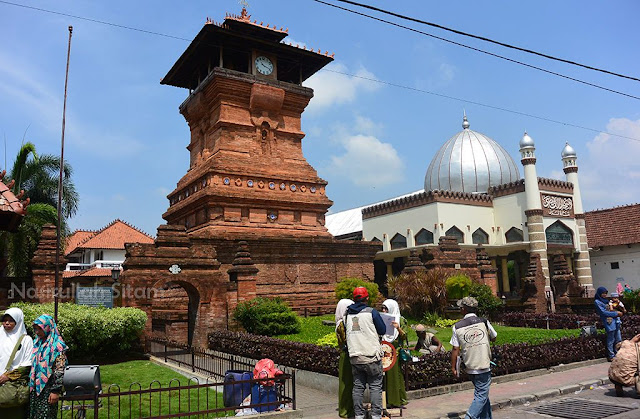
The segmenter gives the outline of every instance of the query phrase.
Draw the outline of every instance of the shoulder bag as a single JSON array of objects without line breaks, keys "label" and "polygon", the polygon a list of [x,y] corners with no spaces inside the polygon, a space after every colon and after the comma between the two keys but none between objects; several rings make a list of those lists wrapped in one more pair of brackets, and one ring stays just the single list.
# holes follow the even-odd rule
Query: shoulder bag
[{"label": "shoulder bag", "polygon": [[[6,382],[0,386],[0,408],[4,408],[20,406],[27,403],[29,396],[29,387],[27,378],[19,374],[19,377]],[[16,343],[12,352],[9,360],[5,368],[5,371],[9,369],[15,358],[16,354],[20,347],[23,339],[26,335],[22,335]],[[14,374],[6,373],[8,374],[12,375]]]}]

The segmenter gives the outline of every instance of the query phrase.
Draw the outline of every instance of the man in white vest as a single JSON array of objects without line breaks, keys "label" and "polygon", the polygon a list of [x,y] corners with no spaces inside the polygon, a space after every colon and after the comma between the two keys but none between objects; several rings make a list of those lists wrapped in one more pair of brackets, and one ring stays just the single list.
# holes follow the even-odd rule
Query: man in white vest
[{"label": "man in white vest", "polygon": [[365,419],[363,401],[365,386],[369,385],[371,404],[371,419],[380,419],[382,415],[382,384],[383,380],[382,353],[382,348],[380,344],[380,336],[385,333],[386,327],[378,311],[368,306],[368,290],[364,287],[357,287],[353,292],[353,299],[355,303],[348,307],[345,320],[347,345],[352,369],[354,384],[352,393],[355,413],[355,419]]},{"label": "man in white vest", "polygon": [[461,355],[466,371],[474,385],[474,398],[464,419],[483,419],[492,418],[491,406],[489,396],[489,389],[491,381],[491,356],[490,341],[496,340],[497,334],[489,321],[476,315],[478,303],[474,297],[465,297],[456,303],[462,310],[464,318],[453,325],[453,334],[450,342],[453,347],[451,358],[451,367],[454,375],[459,376],[459,362],[458,357]]}]

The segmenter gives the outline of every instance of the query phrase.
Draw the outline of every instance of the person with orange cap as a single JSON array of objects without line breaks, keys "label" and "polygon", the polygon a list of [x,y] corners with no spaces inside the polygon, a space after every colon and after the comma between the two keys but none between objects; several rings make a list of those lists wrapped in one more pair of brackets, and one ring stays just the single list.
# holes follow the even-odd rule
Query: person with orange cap
[{"label": "person with orange cap", "polygon": [[355,414],[355,419],[364,419],[366,414],[363,404],[365,386],[369,386],[371,402],[371,419],[382,419],[382,393],[383,375],[382,358],[383,352],[380,343],[380,336],[385,334],[386,326],[378,311],[368,306],[369,293],[365,287],[356,287],[353,292],[354,303],[348,307],[345,322],[347,345],[353,376],[353,402]]}]

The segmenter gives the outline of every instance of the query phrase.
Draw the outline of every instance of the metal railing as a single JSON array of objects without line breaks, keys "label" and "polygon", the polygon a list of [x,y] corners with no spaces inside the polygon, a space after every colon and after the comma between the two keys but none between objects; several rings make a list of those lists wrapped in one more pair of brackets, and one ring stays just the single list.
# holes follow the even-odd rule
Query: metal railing
[{"label": "metal railing", "polygon": [[[264,413],[285,409],[295,409],[295,393],[292,389],[295,376],[284,374],[267,381],[263,379],[237,380],[232,382],[213,381],[194,378],[182,380],[173,379],[164,385],[157,380],[152,381],[145,388],[139,383],[133,383],[125,390],[114,384],[94,396],[62,396],[58,405],[58,418],[63,419],[101,418],[108,419],[116,419],[153,418],[157,419],[172,418],[195,417],[203,418],[233,416],[239,412],[248,413]],[[223,398],[225,391],[237,391],[244,385],[248,385],[251,390],[242,403],[232,406],[225,406]],[[254,395],[259,395],[258,400],[253,400]]]}]

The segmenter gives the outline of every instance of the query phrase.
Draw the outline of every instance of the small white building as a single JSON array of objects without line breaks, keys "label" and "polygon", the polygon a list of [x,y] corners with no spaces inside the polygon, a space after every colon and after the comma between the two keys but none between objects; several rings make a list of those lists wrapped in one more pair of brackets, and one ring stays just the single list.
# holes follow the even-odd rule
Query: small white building
[{"label": "small white building", "polygon": [[586,212],[585,217],[587,234],[590,253],[591,267],[594,279],[594,287],[605,286],[610,293],[615,291],[620,283],[622,287],[627,284],[634,289],[640,288],[640,204],[634,204]]},{"label": "small white building", "polygon": [[[376,255],[376,281],[384,281],[383,276],[395,275],[401,271],[411,249],[436,246],[441,236],[454,236],[462,247],[483,246],[490,257],[493,266],[498,269],[498,284],[493,288],[503,295],[518,295],[522,285],[521,280],[526,274],[530,253],[539,253],[548,288],[553,274],[553,258],[559,254],[563,254],[581,286],[589,290],[593,287],[578,175],[577,157],[574,149],[567,143],[561,153],[561,159],[566,177],[565,181],[537,177],[534,140],[526,132],[520,142],[520,160],[525,176],[520,176],[518,165],[503,147],[488,136],[472,130],[465,114],[461,131],[452,136],[435,154],[426,172],[423,190],[365,207],[328,215],[326,224],[330,232],[339,238],[354,239],[360,235],[362,240],[381,241],[384,249]],[[361,232],[355,231],[360,225]]]}]

